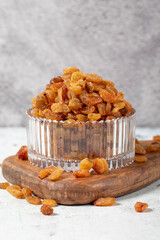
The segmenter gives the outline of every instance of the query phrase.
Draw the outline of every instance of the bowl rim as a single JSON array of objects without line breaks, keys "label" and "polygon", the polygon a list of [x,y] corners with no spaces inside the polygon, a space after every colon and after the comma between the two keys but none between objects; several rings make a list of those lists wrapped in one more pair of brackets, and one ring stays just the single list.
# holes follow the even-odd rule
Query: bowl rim
[{"label": "bowl rim", "polygon": [[104,123],[113,122],[125,119],[130,119],[136,116],[136,111],[133,107],[132,109],[128,116],[124,116],[113,119],[109,120],[111,119],[96,121],[91,122],[89,121],[84,122],[82,121],[77,122],[79,121],[72,122],[65,120],[66,121],[60,120],[61,121],[54,120],[38,117],[33,116],[32,113],[32,108],[30,108],[25,112],[27,116],[27,117],[33,120],[41,122],[56,123],[62,123],[66,124],[67,123],[72,125],[75,124],[87,124]]}]

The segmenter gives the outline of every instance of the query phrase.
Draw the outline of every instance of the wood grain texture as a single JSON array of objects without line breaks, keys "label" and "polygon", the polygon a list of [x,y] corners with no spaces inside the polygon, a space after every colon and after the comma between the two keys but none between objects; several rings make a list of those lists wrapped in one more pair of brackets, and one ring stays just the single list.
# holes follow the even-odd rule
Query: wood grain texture
[{"label": "wood grain texture", "polygon": [[[135,191],[140,189],[146,186],[160,178],[160,152],[156,153],[147,154],[148,160],[146,163],[134,163],[126,167],[120,169],[108,171],[106,174],[100,175],[93,173],[87,178],[77,179],[70,173],[65,172],[59,180],[53,182],[47,179],[48,178],[42,180],[38,178],[38,174],[41,169],[32,165],[27,161],[18,160],[16,156],[11,156],[4,160],[2,167],[2,171],[3,175],[7,180],[13,184],[16,184],[22,187],[27,187],[31,188],[34,193],[38,196],[42,198],[49,198],[56,199],[58,203],[66,205],[88,204],[92,202],[96,199],[100,197],[107,197],[105,196],[116,197],[121,196]],[[150,142],[143,142],[144,146],[145,145]]]}]

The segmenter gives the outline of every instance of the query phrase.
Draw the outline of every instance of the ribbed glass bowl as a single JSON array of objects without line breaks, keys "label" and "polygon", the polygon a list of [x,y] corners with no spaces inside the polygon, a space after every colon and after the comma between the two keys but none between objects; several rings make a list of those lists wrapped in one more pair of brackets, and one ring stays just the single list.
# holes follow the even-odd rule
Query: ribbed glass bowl
[{"label": "ribbed glass bowl", "polygon": [[109,165],[109,169],[116,169],[131,164],[134,158],[135,154],[135,110],[133,109],[129,116],[111,120],[90,122],[78,122],[72,123],[64,121],[49,120],[41,118],[33,117],[31,108],[27,112],[27,128],[28,150],[29,161],[33,164],[37,166],[45,167],[50,165],[54,165],[62,168],[67,171],[74,171],[79,169],[79,164],[82,159],[87,157],[91,159],[98,157],[106,159]]}]

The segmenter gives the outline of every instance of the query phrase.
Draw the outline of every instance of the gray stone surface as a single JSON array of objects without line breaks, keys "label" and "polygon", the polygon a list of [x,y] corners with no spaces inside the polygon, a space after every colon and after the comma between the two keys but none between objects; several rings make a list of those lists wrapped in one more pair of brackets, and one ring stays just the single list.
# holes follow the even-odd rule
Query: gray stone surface
[{"label": "gray stone surface", "polygon": [[92,0],[68,0],[28,0],[24,1],[16,0],[0,0],[0,117],[0,126],[19,126],[25,124],[25,111],[30,105],[30,99],[42,90],[49,79],[58,74],[60,74],[63,68],[72,65],[76,65],[85,72],[94,72],[102,76],[115,82],[118,89],[124,91],[126,99],[130,100],[137,111],[137,126],[160,126],[160,15],[160,0],[112,0],[100,1]]}]

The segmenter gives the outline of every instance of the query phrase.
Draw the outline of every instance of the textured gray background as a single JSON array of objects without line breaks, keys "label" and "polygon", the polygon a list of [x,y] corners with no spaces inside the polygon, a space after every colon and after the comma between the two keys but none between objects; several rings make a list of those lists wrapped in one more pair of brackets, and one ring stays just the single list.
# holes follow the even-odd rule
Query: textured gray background
[{"label": "textured gray background", "polygon": [[118,89],[124,91],[126,99],[130,101],[137,110],[137,126],[160,126],[160,15],[160,0],[108,0],[104,1],[100,0],[69,0],[36,0],[0,0],[0,126],[19,126],[25,124],[25,111],[30,105],[30,99],[42,90],[46,83],[54,76],[61,73],[63,68],[72,65],[77,66],[85,72],[93,72],[102,75],[102,76],[115,82]]}]

